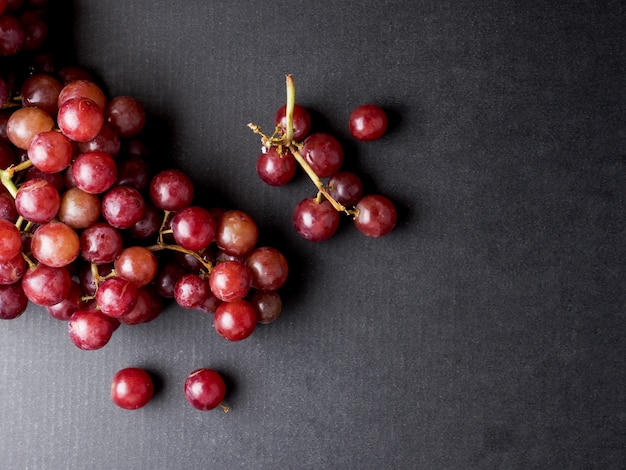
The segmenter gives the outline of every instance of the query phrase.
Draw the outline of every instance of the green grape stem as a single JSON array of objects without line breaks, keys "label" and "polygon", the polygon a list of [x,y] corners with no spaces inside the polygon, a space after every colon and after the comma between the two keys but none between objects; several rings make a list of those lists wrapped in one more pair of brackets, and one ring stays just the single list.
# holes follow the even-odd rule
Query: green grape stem
[{"label": "green grape stem", "polygon": [[297,162],[317,188],[318,192],[316,200],[320,203],[322,195],[331,204],[336,211],[355,217],[359,216],[357,208],[348,209],[331,196],[327,188],[312,168],[300,153],[301,145],[293,140],[293,117],[295,105],[295,85],[292,75],[288,74],[286,77],[286,125],[283,135],[275,138],[277,131],[272,136],[268,136],[263,133],[258,125],[251,123],[247,125],[253,132],[261,136],[261,141],[264,146],[268,148],[273,146],[278,147],[280,152],[284,148],[289,150]]},{"label": "green grape stem", "polygon": [[33,163],[28,159],[23,162],[15,166],[11,166],[4,170],[0,170],[0,180],[3,186],[6,188],[13,198],[17,196],[18,189],[13,180],[13,177],[16,172],[22,171],[31,167]]}]

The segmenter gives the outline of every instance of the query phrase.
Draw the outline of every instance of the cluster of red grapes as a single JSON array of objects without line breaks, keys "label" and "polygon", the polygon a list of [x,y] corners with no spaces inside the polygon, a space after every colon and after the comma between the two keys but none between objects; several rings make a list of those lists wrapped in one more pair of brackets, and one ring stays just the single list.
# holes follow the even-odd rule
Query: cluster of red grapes
[{"label": "cluster of red grapes", "polygon": [[[239,209],[204,208],[194,203],[194,186],[188,175],[175,168],[157,170],[152,166],[145,136],[146,113],[140,101],[130,96],[107,97],[90,72],[79,66],[56,67],[53,60],[40,50],[47,34],[46,0],[0,0],[0,271],[0,319],[15,319],[25,311],[29,302],[44,307],[53,318],[67,322],[70,340],[83,351],[104,348],[120,325],[136,325],[152,321],[161,313],[166,299],[172,299],[181,307],[212,313],[214,327],[219,336],[231,341],[243,340],[253,332],[258,323],[272,323],[282,311],[282,301],[278,291],[288,279],[288,262],[280,251],[268,246],[258,246],[259,229],[251,216]],[[121,370],[114,378],[111,393],[114,402],[123,408],[134,409],[144,405],[154,392],[147,372],[132,368]],[[194,408],[214,409],[224,397],[225,385],[218,373],[207,368],[190,374],[185,385],[185,395]]]},{"label": "cluster of red grapes", "polygon": [[[283,186],[292,180],[299,165],[314,183],[318,191],[316,196],[303,199],[295,207],[292,219],[296,232],[307,240],[317,242],[329,239],[338,229],[340,220],[339,213],[344,213],[352,217],[356,228],[366,236],[379,237],[386,235],[394,228],[397,218],[395,206],[387,197],[376,194],[363,195],[363,184],[358,175],[350,171],[342,171],[344,151],[338,139],[329,133],[317,132],[311,134],[311,118],[306,108],[295,103],[295,90],[292,76],[286,75],[287,103],[278,109],[274,119],[276,127],[272,136],[264,135],[256,124],[249,124],[250,129],[261,136],[263,147],[256,164],[257,172],[262,181],[272,186]],[[354,109],[349,118],[349,129],[352,136],[361,141],[373,141],[383,136],[387,128],[388,120],[383,108],[369,102]]]}]

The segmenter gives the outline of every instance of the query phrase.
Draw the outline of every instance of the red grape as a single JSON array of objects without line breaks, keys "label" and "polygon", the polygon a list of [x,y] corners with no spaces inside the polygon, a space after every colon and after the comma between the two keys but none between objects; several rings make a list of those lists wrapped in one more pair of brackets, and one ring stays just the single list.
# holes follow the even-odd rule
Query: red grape
[{"label": "red grape", "polygon": [[120,370],[113,376],[111,388],[111,397],[113,402],[121,408],[128,410],[135,410],[144,406],[152,399],[154,392],[154,385],[149,373],[139,368],[131,367]]},{"label": "red grape", "polygon": [[123,247],[123,240],[121,235],[117,229],[104,222],[99,222],[94,224],[82,232],[80,236],[80,242],[81,256],[89,262],[100,265],[109,263],[113,263],[122,251]]},{"label": "red grape", "polygon": [[120,277],[112,277],[107,279],[99,285],[96,294],[96,301],[102,312],[108,316],[115,318],[123,316],[131,312],[137,301],[138,293],[138,288],[132,282]]},{"label": "red grape", "polygon": [[316,133],[310,135],[304,140],[301,154],[319,178],[329,177],[338,172],[343,163],[344,155],[343,149],[337,138],[325,133]]},{"label": "red grape", "polygon": [[250,336],[256,327],[257,321],[256,311],[252,305],[245,300],[241,299],[230,302],[222,302],[216,309],[214,315],[214,326],[218,335],[230,341],[240,341]]},{"label": "red grape", "polygon": [[387,128],[388,122],[387,116],[384,110],[375,104],[364,104],[353,110],[349,117],[349,129],[351,134],[357,139],[363,141],[371,141],[376,140],[383,136]]},{"label": "red grape", "polygon": [[139,101],[132,97],[128,96],[117,96],[109,101],[105,109],[105,118],[107,123],[122,137],[127,138],[137,135],[144,127],[146,120],[145,110]]},{"label": "red grape", "polygon": [[152,281],[157,272],[157,260],[155,255],[145,247],[137,246],[132,246],[124,249],[114,263],[114,268],[117,275],[130,281],[138,287],[143,287]]},{"label": "red grape", "polygon": [[203,368],[193,371],[186,379],[184,385],[184,394],[188,402],[195,408],[202,411],[211,410],[220,405],[224,399],[226,392],[226,388],[224,380],[217,371],[210,369]]},{"label": "red grape", "polygon": [[60,105],[57,117],[58,126],[65,135],[72,140],[78,142],[86,142],[95,138],[99,133],[102,127],[104,120],[102,109],[92,100],[85,98],[70,98]]},{"label": "red grape", "polygon": [[257,322],[261,324],[268,324],[276,320],[282,311],[282,300],[279,294],[273,291],[256,291],[252,297],[250,302],[256,312],[257,318]]},{"label": "red grape", "polygon": [[209,285],[212,292],[219,300],[226,301],[231,301],[240,299],[246,296],[250,289],[252,280],[250,271],[247,266],[236,261],[225,261],[216,265],[212,270],[209,277]]},{"label": "red grape", "polygon": [[189,177],[179,170],[169,169],[161,172],[154,176],[150,184],[149,191],[150,197],[154,205],[162,210],[171,211],[178,211],[190,205],[193,199],[194,191],[193,184]]},{"label": "red grape", "polygon": [[323,241],[329,239],[336,231],[339,225],[339,214],[327,200],[318,202],[313,198],[305,198],[295,207],[292,220],[295,229],[297,233],[307,240],[315,242]]},{"label": "red grape", "polygon": [[285,151],[280,155],[275,146],[269,149],[265,149],[258,157],[256,166],[257,172],[261,180],[267,184],[273,186],[281,186],[286,184],[292,180],[297,170],[297,164],[295,159],[289,151]]},{"label": "red grape", "polygon": [[39,133],[31,140],[28,149],[28,157],[34,167],[44,172],[54,173],[62,171],[70,165],[73,155],[73,146],[69,138],[58,132],[51,130]]},{"label": "red grape", "polygon": [[44,180],[34,179],[25,182],[18,190],[15,200],[16,209],[20,216],[29,221],[40,224],[49,222],[57,216],[60,206],[60,197],[56,188],[50,183]]},{"label": "red grape", "polygon": [[329,188],[329,193],[336,201],[345,206],[354,206],[360,199],[363,193],[363,185],[361,179],[353,172],[342,171],[337,173],[331,177],[328,183]]},{"label": "red grape", "polygon": [[101,209],[100,198],[96,195],[85,192],[76,186],[68,189],[63,195],[61,199],[58,215],[58,219],[74,229],[83,229],[91,226],[99,220],[101,213]]},{"label": "red grape", "polygon": [[20,233],[16,226],[9,221],[0,218],[0,262],[6,262],[19,255],[22,248],[22,238]]},{"label": "red grape", "polygon": [[185,274],[177,281],[174,287],[174,299],[181,307],[189,309],[198,308],[206,299],[209,296],[210,292],[207,282],[198,275],[194,274]]},{"label": "red grape", "polygon": [[116,328],[116,324],[113,319],[108,317],[99,311],[94,309],[79,309],[72,314],[68,322],[68,332],[70,340],[79,348],[83,350],[95,350],[100,349],[106,345],[110,340]]},{"label": "red grape", "polygon": [[52,267],[61,267],[66,266],[79,256],[80,246],[79,238],[75,231],[67,225],[61,222],[50,222],[37,228],[32,236],[31,249],[33,256],[40,262]]},{"label": "red grape", "polygon": [[109,154],[99,151],[91,151],[79,155],[75,160],[71,167],[73,181],[77,187],[90,194],[99,194],[104,192],[115,184],[117,176],[117,169],[115,161]]},{"label": "red grape", "polygon": [[394,228],[397,219],[397,215],[395,207],[389,199],[383,196],[377,195],[368,195],[361,199],[356,206],[358,213],[354,220],[354,224],[359,231],[365,235],[372,237],[380,237],[386,235]]},{"label": "red grape", "polygon": [[103,197],[101,202],[102,214],[107,222],[113,227],[121,229],[129,229],[142,218],[145,208],[145,202],[140,192],[135,189],[128,186],[116,186],[107,192]]},{"label": "red grape", "polygon": [[252,286],[256,289],[272,291],[278,289],[283,286],[287,279],[288,275],[288,264],[286,258],[277,249],[270,247],[260,247],[253,250],[247,257],[245,262],[251,274]]},{"label": "red grape", "polygon": [[26,309],[28,305],[28,299],[24,292],[21,285],[17,283],[13,284],[7,285],[0,285],[0,319],[14,319],[20,316]]},{"label": "red grape", "polygon": [[39,264],[33,269],[29,269],[22,278],[21,284],[25,294],[31,302],[44,307],[56,304],[66,298],[70,290],[72,281],[69,271],[64,267],[50,267],[43,264]]},{"label": "red grape", "polygon": [[19,108],[12,113],[7,123],[6,130],[8,139],[17,147],[24,150],[28,149],[31,140],[39,133],[52,130],[54,125],[54,121],[50,115],[41,109],[35,107]]},{"label": "red grape", "polygon": [[[95,103],[100,109],[104,111],[106,104],[106,97],[101,88],[90,79],[87,79],[83,78],[70,81],[62,89],[59,94],[57,104],[59,109],[67,100],[78,98],[83,99],[87,99]],[[84,70],[79,72],[84,75]],[[67,69],[66,71],[66,80],[67,78]]]},{"label": "red grape", "polygon": [[252,217],[240,210],[230,210],[223,213],[219,219],[216,237],[217,246],[225,252],[230,255],[242,257],[252,250],[258,241],[258,228]]},{"label": "red grape", "polygon": [[21,253],[19,253],[9,260],[0,262],[0,285],[6,285],[15,283],[21,279],[27,269],[27,265]]},{"label": "red grape", "polygon": [[205,249],[215,238],[217,225],[212,216],[206,209],[196,206],[189,206],[176,213],[171,222],[172,233],[176,243],[186,249],[193,251],[199,251]]},{"label": "red grape", "polygon": [[27,78],[21,86],[22,107],[36,107],[42,109],[51,116],[56,116],[58,109],[58,97],[63,87],[60,81],[51,75],[43,73],[38,73]]}]

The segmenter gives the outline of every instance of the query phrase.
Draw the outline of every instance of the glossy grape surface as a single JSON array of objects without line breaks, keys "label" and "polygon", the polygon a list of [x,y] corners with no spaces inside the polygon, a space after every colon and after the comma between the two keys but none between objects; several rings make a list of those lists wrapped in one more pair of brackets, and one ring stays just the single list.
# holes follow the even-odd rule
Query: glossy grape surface
[{"label": "glossy grape surface", "polygon": [[212,410],[221,404],[224,399],[226,392],[226,388],[224,380],[217,371],[210,369],[203,368],[193,371],[186,379],[184,385],[184,394],[188,402],[195,408],[202,411]]},{"label": "glossy grape surface", "polygon": [[128,410],[135,410],[144,406],[152,399],[154,392],[154,385],[151,377],[149,373],[143,369],[131,367],[117,371],[113,377],[111,387],[111,398],[114,403],[121,408]]}]

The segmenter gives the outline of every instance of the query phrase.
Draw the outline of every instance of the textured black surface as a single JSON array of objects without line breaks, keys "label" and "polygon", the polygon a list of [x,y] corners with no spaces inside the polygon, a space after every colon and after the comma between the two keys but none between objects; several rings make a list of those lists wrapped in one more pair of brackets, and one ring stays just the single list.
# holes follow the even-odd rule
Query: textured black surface
[{"label": "textured black surface", "polygon": [[[207,316],[171,307],[152,324],[118,330],[109,345],[100,351],[81,352],[67,339],[66,326],[33,307],[18,319],[0,323],[0,467],[10,469],[154,469],[158,468],[351,469],[466,469],[625,468],[625,232],[626,144],[624,7],[621,2],[406,1],[326,2],[227,2],[131,0],[112,2],[77,0],[67,11],[77,61],[97,73],[111,95],[130,94],[140,99],[149,111],[156,155],[191,173],[202,204],[240,208],[255,216],[264,242],[281,248],[291,261],[292,275],[284,291],[285,311],[276,323],[262,327],[240,344],[218,339]],[[259,142],[245,126],[251,121],[270,129],[275,110],[284,102],[284,74],[294,74],[298,101],[312,110],[316,129],[334,132],[346,146],[346,166],[362,174],[368,191],[387,194],[399,207],[399,223],[394,233],[380,240],[366,239],[346,222],[333,240],[313,245],[296,237],[290,223],[292,207],[315,190],[303,177],[285,188],[272,188],[259,182],[254,168]],[[181,390],[185,375],[197,367],[213,367],[225,373],[231,413],[195,411],[186,403]],[[116,408],[109,399],[110,379],[117,369],[131,365],[145,367],[158,379],[158,393],[149,405],[132,413]],[[358,144],[347,133],[347,118],[353,106],[373,101],[387,108],[392,122],[388,135],[376,143]]]}]

